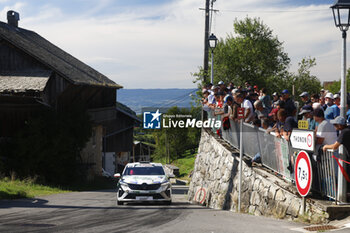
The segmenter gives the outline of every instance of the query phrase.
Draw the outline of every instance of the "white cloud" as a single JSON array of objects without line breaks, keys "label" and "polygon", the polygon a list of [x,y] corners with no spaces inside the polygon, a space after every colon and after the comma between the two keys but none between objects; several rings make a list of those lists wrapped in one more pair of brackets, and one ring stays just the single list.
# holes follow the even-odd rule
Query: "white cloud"
[{"label": "white cloud", "polygon": [[[28,10],[24,3],[19,2],[5,8],[1,12],[1,17],[5,16],[8,9],[18,10],[21,14],[20,26],[35,31],[53,43],[95,68],[126,88],[137,88],[194,87],[190,73],[198,71],[198,67],[203,65],[204,25],[204,12],[198,9],[204,7],[204,3],[197,0],[179,0],[166,4],[139,8],[135,7],[121,13],[99,15],[98,12],[109,6],[114,1],[108,0],[98,2],[95,8],[85,12],[78,12],[75,16],[67,15],[63,9],[51,4]],[[233,32],[233,22],[235,18],[242,19],[247,16],[260,17],[274,32],[284,44],[285,50],[292,59],[292,70],[296,70],[297,63],[304,57],[310,56],[317,58],[317,67],[312,71],[322,80],[337,79],[340,73],[341,34],[334,26],[331,12],[323,9],[329,9],[328,5],[314,5],[303,7],[275,8],[266,6],[277,6],[282,0],[260,1],[256,0],[238,1],[216,1],[214,8],[221,10],[214,18],[213,31],[219,37],[224,37]],[[283,9],[291,12],[269,13],[265,11],[275,11]],[[255,12],[232,12],[227,10],[252,10]]]}]

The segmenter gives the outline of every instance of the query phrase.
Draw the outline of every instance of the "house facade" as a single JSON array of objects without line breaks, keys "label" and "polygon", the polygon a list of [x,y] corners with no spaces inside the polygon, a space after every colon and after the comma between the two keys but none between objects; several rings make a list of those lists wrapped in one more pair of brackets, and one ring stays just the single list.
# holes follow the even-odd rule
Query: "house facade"
[{"label": "house facade", "polygon": [[58,112],[75,105],[84,105],[88,112],[93,123],[93,129],[92,136],[81,155],[83,163],[88,167],[90,177],[101,175],[103,152],[128,152],[132,151],[133,135],[133,129],[136,119],[135,115],[126,116],[117,109],[117,90],[123,87],[92,68],[48,41],[35,32],[18,27],[19,14],[10,10],[7,15],[8,23],[0,22],[0,138],[10,138],[23,128],[27,120],[39,116],[45,109],[50,108]]}]

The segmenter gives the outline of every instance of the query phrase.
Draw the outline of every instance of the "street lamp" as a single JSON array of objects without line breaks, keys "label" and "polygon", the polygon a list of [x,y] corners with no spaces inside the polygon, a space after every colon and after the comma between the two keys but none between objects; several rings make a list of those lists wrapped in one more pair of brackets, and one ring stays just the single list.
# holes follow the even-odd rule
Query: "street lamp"
[{"label": "street lamp", "polygon": [[[346,84],[346,41],[347,31],[350,25],[350,0],[337,0],[331,7],[333,14],[335,25],[337,27],[342,31],[343,45],[342,49],[341,72],[341,98],[340,115],[346,119],[346,104],[347,94],[346,89],[347,91]],[[338,200],[346,202],[346,183],[344,178],[340,175],[338,175]],[[342,145],[339,150],[340,155],[343,156],[344,152]]]},{"label": "street lamp", "polygon": [[214,84],[214,49],[216,48],[218,39],[217,38],[213,33],[209,36],[208,40],[209,42],[209,46],[211,50],[211,83]]}]

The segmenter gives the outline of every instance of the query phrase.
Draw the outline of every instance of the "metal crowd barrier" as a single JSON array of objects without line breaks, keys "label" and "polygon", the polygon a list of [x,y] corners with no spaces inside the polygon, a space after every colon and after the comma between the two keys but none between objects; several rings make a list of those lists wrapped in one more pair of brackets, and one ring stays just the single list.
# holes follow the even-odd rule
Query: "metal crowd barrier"
[{"label": "metal crowd barrier", "polygon": [[[243,122],[243,153],[252,159],[256,154],[260,154],[262,164],[290,181],[294,181],[294,171],[293,156],[294,152],[299,150],[293,150],[291,144],[282,138],[277,138],[272,131],[269,135],[264,129]],[[327,197],[337,201],[338,183],[338,165],[332,155],[339,156],[337,152],[329,150],[325,153],[316,150],[312,156],[310,153],[310,157],[316,156],[316,168],[314,167],[316,175],[313,177],[318,180],[318,184],[314,184],[314,189],[318,189],[320,193]],[[240,143],[240,125],[238,121],[230,120],[230,128],[226,130],[213,127],[212,129],[215,134],[219,129],[223,139],[236,148],[239,149]],[[216,116],[212,113],[208,112],[208,119],[222,120],[220,116]],[[315,161],[312,157],[311,160]]]},{"label": "metal crowd barrier", "polygon": [[[293,171],[290,164],[290,157],[292,154],[291,147],[287,141],[281,138],[278,138],[273,135],[266,133],[266,130],[255,126],[251,124],[243,123],[243,146],[244,150],[243,153],[248,157],[252,158],[259,153],[261,157],[262,164],[267,167],[283,176],[286,180],[294,180]],[[234,121],[230,119],[230,129],[224,130],[221,126],[221,134],[224,140],[225,140],[235,148],[239,149],[240,141],[239,133],[240,131],[240,125],[238,121]],[[209,112],[208,119],[213,118],[217,120],[221,119]],[[218,129],[212,128],[213,132],[216,133]]]},{"label": "metal crowd barrier", "polygon": [[337,201],[337,175],[338,167],[335,160],[335,159],[332,158],[333,153],[336,157],[338,155],[332,150],[327,150],[326,153],[320,153],[318,157],[317,164],[319,187],[320,192],[326,196],[333,199],[333,200]]}]

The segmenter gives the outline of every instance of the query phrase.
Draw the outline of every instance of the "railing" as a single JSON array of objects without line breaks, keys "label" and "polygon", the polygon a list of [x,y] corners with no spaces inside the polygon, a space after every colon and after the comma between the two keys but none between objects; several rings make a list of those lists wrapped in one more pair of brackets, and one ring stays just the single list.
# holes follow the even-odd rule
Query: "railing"
[{"label": "railing", "polygon": [[[262,164],[290,181],[294,181],[294,159],[295,153],[299,151],[292,148],[291,144],[283,138],[277,138],[274,134],[274,132],[268,133],[263,129],[247,123],[243,123],[243,153],[252,159],[258,152],[260,155]],[[321,149],[320,152],[315,153],[317,156],[316,168],[313,166],[316,173],[314,177],[318,182],[315,182],[313,188],[320,191],[321,194],[336,201],[337,201],[337,185],[338,167],[335,161],[331,156],[335,153],[332,151],[328,151],[324,154]],[[219,129],[223,139],[236,148],[239,149],[240,143],[240,125],[238,121],[230,120],[230,128],[226,130],[222,128],[211,128],[215,134]],[[221,118],[209,112],[208,118],[214,118],[217,120],[221,120]],[[314,156],[310,154],[310,157]]]},{"label": "railing", "polygon": [[[293,171],[290,164],[292,152],[291,147],[287,141],[281,138],[278,138],[271,134],[269,134],[263,129],[247,123],[243,123],[243,146],[244,150],[243,153],[248,157],[252,158],[259,153],[262,161],[262,164],[267,167],[278,173],[288,180],[294,180]],[[225,140],[235,148],[239,149],[240,141],[239,133],[240,131],[240,127],[239,122],[230,119],[230,129],[225,130],[221,127],[220,129],[216,128],[211,128],[215,134],[219,129],[224,140]],[[212,113],[208,113],[208,118],[215,118],[216,120],[220,120],[219,116],[215,117]]]},{"label": "railing", "polygon": [[327,152],[325,153],[319,153],[317,161],[317,169],[318,175],[319,189],[322,194],[336,201],[337,201],[337,176],[338,166],[337,166],[335,161],[332,157],[333,154],[338,155],[332,151],[334,150],[327,150]]}]

